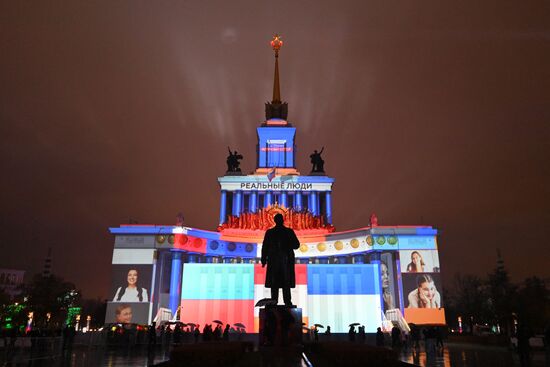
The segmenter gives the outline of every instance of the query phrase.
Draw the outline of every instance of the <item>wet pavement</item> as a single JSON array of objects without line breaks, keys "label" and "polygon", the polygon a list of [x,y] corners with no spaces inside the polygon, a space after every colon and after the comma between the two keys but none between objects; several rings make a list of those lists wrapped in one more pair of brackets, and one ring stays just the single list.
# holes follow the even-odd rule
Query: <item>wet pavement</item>
[{"label": "wet pavement", "polygon": [[[455,367],[469,367],[494,366],[503,367],[520,366],[518,354],[504,347],[491,346],[456,343],[449,343],[445,345],[444,349],[427,355],[423,348],[418,351],[411,349],[403,349],[400,354],[400,360],[420,366]],[[531,354],[531,367],[535,367],[550,366],[550,360],[546,365],[545,355],[544,351],[533,351]]]},{"label": "wet pavement", "polygon": [[[169,359],[169,350],[158,347],[154,353],[148,353],[147,348],[143,347],[110,349],[102,347],[77,347],[69,352],[61,352],[46,356],[46,355],[32,356],[28,350],[22,350],[7,357],[5,351],[0,351],[0,365],[4,366],[85,367],[99,366],[112,367],[139,366],[151,366]],[[400,357],[402,361],[421,366],[461,367],[496,366],[503,367],[520,366],[518,355],[503,347],[482,346],[467,344],[446,344],[442,351],[427,355],[423,348],[418,351],[411,349],[401,350]],[[550,366],[545,363],[545,352],[536,350],[532,355],[531,362],[532,367]],[[308,366],[302,359],[286,363],[277,363],[278,366]],[[272,364],[263,361],[257,364],[265,366]]]}]

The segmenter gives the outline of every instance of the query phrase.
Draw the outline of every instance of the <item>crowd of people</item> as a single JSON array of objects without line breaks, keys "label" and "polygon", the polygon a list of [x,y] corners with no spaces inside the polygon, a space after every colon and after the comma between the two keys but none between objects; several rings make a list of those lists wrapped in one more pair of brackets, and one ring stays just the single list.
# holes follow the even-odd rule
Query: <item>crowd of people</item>
[{"label": "crowd of people", "polygon": [[236,338],[241,339],[246,332],[243,328],[233,327],[229,324],[222,325],[218,323],[216,325],[212,324],[205,324],[201,330],[200,325],[193,324],[185,326],[187,324],[178,323],[161,325],[158,329],[154,323],[148,327],[147,337],[148,336],[148,345],[156,345],[157,343],[165,345],[188,343],[193,343],[215,341],[229,341],[231,334],[237,335]]}]

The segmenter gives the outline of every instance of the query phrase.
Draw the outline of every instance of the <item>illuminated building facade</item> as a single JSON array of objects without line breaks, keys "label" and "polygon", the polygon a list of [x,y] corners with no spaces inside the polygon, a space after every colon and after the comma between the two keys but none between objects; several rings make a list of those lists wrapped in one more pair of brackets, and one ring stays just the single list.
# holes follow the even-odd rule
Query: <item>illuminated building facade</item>
[{"label": "illuminated building facade", "polygon": [[273,216],[279,212],[285,217],[285,225],[294,229],[301,243],[296,253],[296,287],[292,291],[292,300],[301,308],[305,323],[330,325],[334,332],[347,332],[348,324],[356,322],[366,326],[367,332],[375,332],[378,326],[387,326],[387,318],[396,321],[406,329],[406,322],[440,324],[445,322],[444,317],[436,229],[430,226],[381,226],[374,214],[366,227],[342,232],[335,231],[332,215],[332,192],[334,179],[324,173],[321,151],[311,155],[314,166],[310,174],[302,175],[295,169],[296,128],[287,120],[288,104],[281,101],[278,73],[278,54],[282,41],[276,36],[271,43],[276,55],[273,100],[266,104],[266,119],[257,129],[257,152],[256,169],[252,174],[243,175],[238,167],[237,153],[229,152],[227,173],[218,179],[220,187],[220,208],[217,231],[208,231],[179,225],[123,225],[109,230],[114,236],[112,300],[108,305],[106,322],[125,322],[148,323],[162,310],[168,309],[173,315],[178,309],[180,321],[203,325],[217,319],[229,324],[241,323],[250,331],[258,331],[258,309],[254,307],[255,302],[270,295],[264,286],[265,270],[258,264],[265,230],[274,225]]}]

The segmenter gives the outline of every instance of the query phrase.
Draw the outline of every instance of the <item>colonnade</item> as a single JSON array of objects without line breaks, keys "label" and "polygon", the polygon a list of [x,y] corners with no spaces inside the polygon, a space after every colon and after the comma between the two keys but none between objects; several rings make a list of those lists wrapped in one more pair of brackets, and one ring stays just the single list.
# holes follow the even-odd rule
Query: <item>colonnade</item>
[{"label": "colonnade", "polygon": [[263,192],[253,191],[244,191],[240,190],[234,191],[221,190],[219,224],[226,223],[228,215],[239,216],[244,212],[255,213],[261,207],[267,207],[277,202],[279,205],[299,211],[306,209],[315,216],[322,215],[325,217],[325,223],[332,224],[332,216],[331,191],[314,191],[302,192],[298,191],[292,192],[282,191],[278,192],[268,191]]}]

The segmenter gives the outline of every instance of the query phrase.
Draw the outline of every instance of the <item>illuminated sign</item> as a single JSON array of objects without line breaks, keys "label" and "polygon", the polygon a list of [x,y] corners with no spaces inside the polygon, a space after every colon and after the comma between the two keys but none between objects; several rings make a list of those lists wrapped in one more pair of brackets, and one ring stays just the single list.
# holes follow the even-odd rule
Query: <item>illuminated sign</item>
[{"label": "illuminated sign", "polygon": [[269,190],[278,191],[332,191],[332,182],[298,182],[291,179],[287,180],[276,178],[270,183],[265,175],[265,181],[261,180],[255,181],[232,181],[220,179],[221,190],[230,191],[246,190],[249,191],[271,191]]},{"label": "illuminated sign", "polygon": [[240,188],[246,190],[302,190],[300,191],[309,190],[313,190],[313,183],[295,183],[291,182],[287,183],[270,182],[266,183],[260,182],[244,182],[240,184]]},{"label": "illuminated sign", "polygon": [[284,147],[272,146],[267,148],[263,147],[262,146],[261,151],[272,152],[292,152],[292,148],[290,147]]}]

